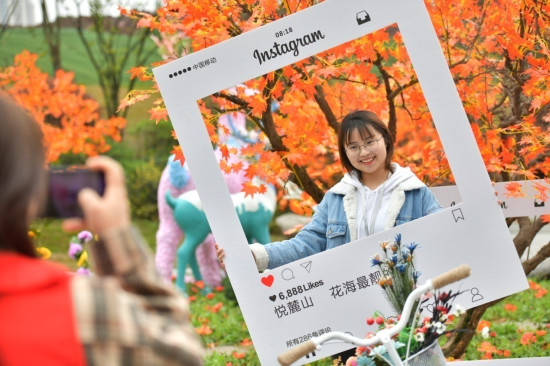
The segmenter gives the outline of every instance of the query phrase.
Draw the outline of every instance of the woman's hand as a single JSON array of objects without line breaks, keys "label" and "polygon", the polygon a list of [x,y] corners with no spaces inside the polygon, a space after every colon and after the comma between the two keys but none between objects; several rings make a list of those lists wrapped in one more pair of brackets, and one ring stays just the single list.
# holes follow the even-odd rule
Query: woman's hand
[{"label": "woman's hand", "polygon": [[78,195],[78,200],[84,214],[84,219],[72,218],[68,219],[63,222],[63,229],[67,231],[76,231],[87,229],[96,234],[101,234],[112,229],[116,229],[128,227],[131,223],[130,212],[130,205],[128,200],[124,176],[124,172],[121,165],[111,158],[104,156],[98,156],[87,159],[86,165],[89,169],[103,171],[105,178],[105,190],[103,196],[99,196],[94,190],[87,188],[80,191]]},{"label": "woman's hand", "polygon": [[225,257],[225,253],[223,249],[216,243],[215,242],[215,247],[217,256],[220,264],[221,269],[225,269],[225,266],[223,262],[223,258]]}]

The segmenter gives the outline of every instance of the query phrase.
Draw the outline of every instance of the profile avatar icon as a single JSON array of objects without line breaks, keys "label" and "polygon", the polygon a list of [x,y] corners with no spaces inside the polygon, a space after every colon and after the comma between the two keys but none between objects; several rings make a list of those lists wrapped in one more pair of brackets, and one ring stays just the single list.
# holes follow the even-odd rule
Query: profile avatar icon
[{"label": "profile avatar icon", "polygon": [[479,293],[479,289],[475,287],[474,287],[470,289],[470,291],[472,295],[472,302],[475,302],[483,300],[484,297]]}]

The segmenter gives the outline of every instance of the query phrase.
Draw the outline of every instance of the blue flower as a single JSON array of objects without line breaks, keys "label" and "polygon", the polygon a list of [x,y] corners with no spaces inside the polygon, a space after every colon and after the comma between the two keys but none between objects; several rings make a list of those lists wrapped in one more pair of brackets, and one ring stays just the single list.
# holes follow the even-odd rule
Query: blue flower
[{"label": "blue flower", "polygon": [[417,270],[413,271],[412,276],[413,274],[413,278],[415,281],[420,277],[421,273],[420,271],[415,271]]},{"label": "blue flower", "polygon": [[398,260],[398,258],[396,254],[394,254],[388,259],[392,260],[390,261],[394,263],[392,264],[396,264]]},{"label": "blue flower", "polygon": [[404,261],[407,261],[407,259],[410,255],[410,253],[408,249],[402,249],[401,254],[402,252],[402,257]]},{"label": "blue flower", "polygon": [[402,273],[406,270],[407,266],[406,264],[400,263],[396,265],[396,268],[400,271],[398,272]]},{"label": "blue flower", "polygon": [[380,259],[380,256],[377,254],[371,258],[371,266],[381,265],[380,264],[382,263]]},{"label": "blue flower", "polygon": [[404,246],[410,251],[411,255],[413,254],[414,250],[418,247],[418,243],[412,242],[409,244],[405,244]]},{"label": "blue flower", "polygon": [[401,237],[402,237],[401,233],[397,233],[399,234],[396,234],[395,239],[396,244],[399,245],[401,244]]}]

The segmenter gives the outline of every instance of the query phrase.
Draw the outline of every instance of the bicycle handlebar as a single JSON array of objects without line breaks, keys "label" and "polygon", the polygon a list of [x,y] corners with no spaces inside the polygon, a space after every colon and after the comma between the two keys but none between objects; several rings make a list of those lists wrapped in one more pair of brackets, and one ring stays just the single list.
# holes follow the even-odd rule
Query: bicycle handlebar
[{"label": "bicycle handlebar", "polygon": [[309,340],[303,343],[302,343],[295,347],[279,355],[277,359],[282,366],[288,366],[290,365],[305,355],[310,353],[316,350],[316,344],[311,340]]},{"label": "bicycle handlebar", "polygon": [[434,289],[438,289],[447,285],[453,283],[469,276],[471,272],[470,267],[466,264],[464,264],[451,270],[436,277],[432,280],[432,284]]},{"label": "bicycle handlebar", "polygon": [[379,335],[383,331],[388,335],[397,334],[400,330],[404,328],[409,318],[415,299],[421,297],[424,293],[433,289],[437,289],[460,280],[469,276],[471,272],[470,267],[466,264],[464,264],[438,276],[415,289],[408,297],[406,301],[401,319],[393,328],[380,330],[376,336],[366,340],[347,335],[343,337],[341,332],[335,332],[327,333],[319,337],[315,337],[279,355],[277,359],[282,366],[288,366],[295,362],[302,357],[316,350],[316,348],[330,339],[337,338],[344,339],[348,342],[356,345],[367,346],[377,344],[381,342]]}]

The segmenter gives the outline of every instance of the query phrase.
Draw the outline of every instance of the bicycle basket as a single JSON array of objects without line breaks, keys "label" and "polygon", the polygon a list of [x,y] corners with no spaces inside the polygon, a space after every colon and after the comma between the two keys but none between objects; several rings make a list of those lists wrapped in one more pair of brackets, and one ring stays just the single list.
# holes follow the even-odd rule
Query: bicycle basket
[{"label": "bicycle basket", "polygon": [[417,353],[409,357],[405,363],[404,361],[404,365],[413,366],[446,366],[445,358],[440,346],[436,340],[431,345]]}]

